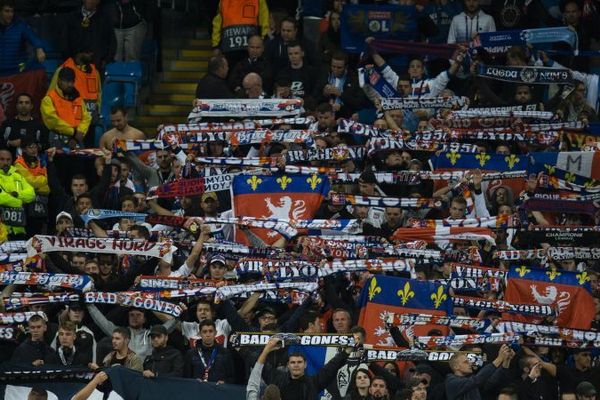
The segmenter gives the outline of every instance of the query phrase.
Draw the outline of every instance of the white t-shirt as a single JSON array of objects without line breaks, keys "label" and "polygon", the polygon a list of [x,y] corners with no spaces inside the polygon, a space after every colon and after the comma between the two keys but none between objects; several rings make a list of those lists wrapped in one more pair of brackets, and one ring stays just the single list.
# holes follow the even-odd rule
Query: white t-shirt
[{"label": "white t-shirt", "polygon": [[[199,322],[189,322],[183,321],[181,324],[181,331],[183,335],[190,341],[190,347],[194,348],[197,340],[200,340],[199,331]],[[227,320],[223,319],[215,319],[216,333],[216,338],[217,343],[222,344],[225,348],[227,344],[227,338],[231,332],[231,328]]]}]

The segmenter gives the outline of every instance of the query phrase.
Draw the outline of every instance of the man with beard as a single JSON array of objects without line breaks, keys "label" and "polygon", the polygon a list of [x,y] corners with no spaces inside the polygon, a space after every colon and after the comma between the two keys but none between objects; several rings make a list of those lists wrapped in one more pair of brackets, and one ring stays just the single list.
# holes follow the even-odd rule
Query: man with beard
[{"label": "man with beard", "polygon": [[101,96],[101,81],[99,73],[96,67],[93,63],[91,51],[83,51],[77,53],[74,57],[70,57],[58,68],[51,81],[50,88],[54,88],[57,83],[58,76],[63,68],[71,68],[75,74],[75,78],[74,85],[84,102],[88,111],[92,115],[97,115],[100,106]]},{"label": "man with beard", "polygon": [[29,137],[41,145],[42,150],[47,147],[48,133],[46,128],[39,119],[32,117],[33,107],[33,101],[31,96],[27,93],[21,93],[16,98],[16,106],[17,114],[11,121],[7,120],[0,129],[2,136],[1,141],[6,143],[15,158],[21,150],[19,149],[22,139]]},{"label": "man with beard", "polygon": [[84,104],[83,100],[75,86],[75,72],[72,68],[66,67],[61,69],[58,75],[57,87],[49,91],[42,101],[41,106],[42,119],[47,128],[51,131],[50,140],[51,145],[61,148],[66,142],[72,150],[82,144],[91,122],[91,117]]},{"label": "man with beard", "polygon": [[142,140],[146,138],[144,133],[128,124],[128,116],[127,111],[124,107],[116,106],[111,109],[111,123],[113,128],[104,133],[100,138],[99,147],[112,151],[113,149],[113,144],[115,139],[132,140]]}]

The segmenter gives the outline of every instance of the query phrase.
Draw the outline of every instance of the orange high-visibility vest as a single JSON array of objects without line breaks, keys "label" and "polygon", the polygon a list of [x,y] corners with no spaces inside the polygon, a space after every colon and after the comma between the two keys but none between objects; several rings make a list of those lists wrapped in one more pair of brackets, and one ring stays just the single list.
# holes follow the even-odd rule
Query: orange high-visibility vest
[{"label": "orange high-visibility vest", "polygon": [[58,117],[74,129],[79,126],[83,118],[83,100],[81,96],[71,101],[60,96],[57,89],[52,89],[48,94],[52,101]]},{"label": "orange high-visibility vest", "polygon": [[221,0],[220,2],[221,6],[222,28],[225,28],[229,26],[244,25],[258,25],[259,4],[259,0]]},{"label": "orange high-visibility vest", "polygon": [[34,176],[47,176],[47,171],[46,167],[42,167],[40,162],[39,161],[35,167],[31,167],[31,166],[27,164],[22,155],[16,159],[15,164],[19,164],[21,165],[26,169]]},{"label": "orange high-visibility vest", "polygon": [[74,62],[73,58],[69,58],[63,63],[61,67],[68,67],[74,70],[75,74],[75,87],[79,92],[81,97],[85,100],[90,100],[97,101],[99,94],[99,83],[98,81],[99,77],[95,65],[91,63],[91,72],[83,72]]}]

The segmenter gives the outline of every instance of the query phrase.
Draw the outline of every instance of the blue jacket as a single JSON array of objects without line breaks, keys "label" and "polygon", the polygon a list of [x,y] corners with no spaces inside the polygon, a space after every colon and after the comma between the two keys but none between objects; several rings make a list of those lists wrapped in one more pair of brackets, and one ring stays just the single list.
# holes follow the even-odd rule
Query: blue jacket
[{"label": "blue jacket", "polygon": [[39,37],[35,34],[29,25],[23,20],[15,17],[11,23],[6,27],[0,27],[0,75],[11,75],[19,72],[19,63],[23,61],[24,50],[23,42],[28,42],[33,48],[43,48],[43,44]]}]

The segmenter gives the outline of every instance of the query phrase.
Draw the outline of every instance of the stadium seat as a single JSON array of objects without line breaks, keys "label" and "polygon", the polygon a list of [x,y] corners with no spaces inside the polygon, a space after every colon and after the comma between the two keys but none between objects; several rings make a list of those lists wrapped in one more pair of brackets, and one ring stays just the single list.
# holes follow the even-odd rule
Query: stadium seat
[{"label": "stadium seat", "polygon": [[104,75],[104,81],[102,91],[102,105],[101,114],[102,122],[108,130],[108,122],[110,119],[110,110],[112,106],[119,105],[126,107],[135,107],[137,99],[137,95],[142,78],[142,66],[140,62],[133,61],[129,62],[117,62],[106,65]]}]

